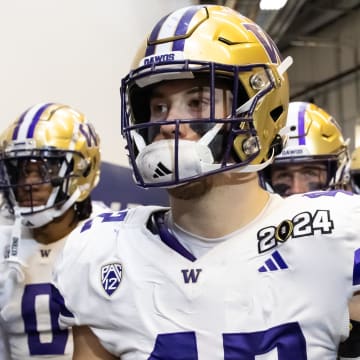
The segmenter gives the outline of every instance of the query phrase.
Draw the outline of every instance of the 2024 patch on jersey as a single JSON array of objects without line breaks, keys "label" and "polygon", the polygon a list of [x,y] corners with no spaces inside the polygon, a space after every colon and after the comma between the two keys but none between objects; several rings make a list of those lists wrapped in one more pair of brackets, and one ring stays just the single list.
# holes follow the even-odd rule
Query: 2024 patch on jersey
[{"label": "2024 patch on jersey", "polygon": [[55,273],[55,283],[73,316],[60,318],[66,324],[89,325],[107,350],[125,360],[139,359],[194,360],[200,359],[275,360],[335,359],[338,343],[348,335],[348,320],[347,302],[353,292],[359,288],[359,265],[356,260],[360,245],[359,197],[334,192],[315,195],[283,199],[273,194],[268,205],[257,219],[198,259],[192,258],[174,238],[168,239],[150,231],[148,224],[152,214],[162,210],[152,207],[140,207],[127,211],[104,214],[88,222],[70,237]]}]

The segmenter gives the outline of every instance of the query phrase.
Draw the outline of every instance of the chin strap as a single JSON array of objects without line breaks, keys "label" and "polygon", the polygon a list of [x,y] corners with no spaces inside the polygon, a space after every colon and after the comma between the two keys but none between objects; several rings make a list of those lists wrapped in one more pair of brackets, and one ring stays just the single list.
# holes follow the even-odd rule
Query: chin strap
[{"label": "chin strap", "polygon": [[293,58],[291,56],[287,56],[279,65],[277,69],[279,74],[283,79],[284,72],[285,73],[293,63]]},{"label": "chin strap", "polygon": [[272,149],[272,153],[270,157],[267,160],[260,164],[253,164],[247,165],[243,167],[236,168],[230,171],[241,173],[259,172],[272,163],[274,158],[274,149]]},{"label": "chin strap", "polygon": [[223,127],[224,123],[218,123],[214,126],[201,137],[197,142],[203,145],[208,146],[218,133],[222,127]]},{"label": "chin strap", "polygon": [[351,181],[350,176],[350,163],[349,159],[350,157],[348,151],[348,147],[350,143],[350,139],[348,138],[347,138],[344,143],[344,148],[343,153],[339,155],[338,166],[334,176],[330,179],[330,181],[328,185],[328,189],[346,189],[346,187],[350,185]]}]

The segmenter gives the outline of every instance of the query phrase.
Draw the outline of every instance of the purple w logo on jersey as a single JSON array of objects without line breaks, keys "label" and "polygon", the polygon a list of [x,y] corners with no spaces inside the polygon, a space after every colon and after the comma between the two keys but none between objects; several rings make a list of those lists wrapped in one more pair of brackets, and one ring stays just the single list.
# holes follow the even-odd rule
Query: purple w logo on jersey
[{"label": "purple w logo on jersey", "polygon": [[101,267],[101,282],[104,289],[106,293],[110,296],[115,292],[119,286],[122,278],[122,265],[119,263],[111,263],[113,264],[108,264]]},{"label": "purple w logo on jersey", "polygon": [[192,283],[196,283],[198,280],[200,273],[203,270],[201,269],[193,269],[187,270],[189,269],[187,269],[181,270],[182,274],[183,274],[184,282],[187,284],[191,282]]}]

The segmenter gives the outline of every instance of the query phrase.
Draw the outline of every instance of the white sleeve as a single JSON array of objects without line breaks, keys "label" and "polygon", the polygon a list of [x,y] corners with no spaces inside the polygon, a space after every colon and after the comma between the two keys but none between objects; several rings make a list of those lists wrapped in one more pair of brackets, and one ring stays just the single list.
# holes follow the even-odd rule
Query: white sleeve
[{"label": "white sleeve", "polygon": [[92,212],[91,217],[94,217],[99,214],[106,212],[112,212],[111,208],[108,207],[104,202],[100,201],[94,201],[93,199],[92,204]]},{"label": "white sleeve", "polygon": [[[59,301],[55,300],[63,310],[60,315],[60,326],[74,326],[83,325],[103,327],[113,326],[113,319],[109,317],[105,319],[99,309],[110,307],[109,296],[104,290],[101,278],[101,270],[104,264],[117,264],[122,263],[127,240],[132,238],[133,230],[138,234],[140,228],[146,231],[146,224],[150,214],[159,207],[139,207],[122,211],[103,214],[88,220],[70,234],[60,255],[54,267],[53,276],[53,283],[56,289],[54,293]],[[123,244],[120,251],[119,244]]]},{"label": "white sleeve", "polygon": [[[103,219],[97,217],[86,222],[71,233],[67,239],[64,247],[54,266],[53,275],[53,283],[55,287],[54,300],[59,304],[62,309],[60,316],[60,324],[62,327],[86,324],[89,325],[98,311],[98,304],[107,299],[99,299],[99,293],[96,291],[98,278],[96,276],[96,286],[91,282],[93,269],[98,267],[99,262],[100,262],[116,249],[116,241],[118,234],[117,229],[118,223],[114,222],[110,222],[103,224],[96,224]],[[85,230],[91,226],[91,231]]]},{"label": "white sleeve", "polygon": [[0,360],[11,360],[9,351],[8,346],[7,338],[2,326],[0,325]]}]

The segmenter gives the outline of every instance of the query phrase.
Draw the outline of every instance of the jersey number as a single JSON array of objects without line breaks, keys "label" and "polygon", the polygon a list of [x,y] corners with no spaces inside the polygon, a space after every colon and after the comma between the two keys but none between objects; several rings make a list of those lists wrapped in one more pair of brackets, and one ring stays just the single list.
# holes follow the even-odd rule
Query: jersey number
[{"label": "jersey number", "polygon": [[[50,301],[51,297],[51,284],[47,283],[42,283],[40,284],[29,284],[25,286],[22,302],[22,316],[24,321],[25,331],[28,336],[28,342],[29,350],[31,355],[60,355],[64,354],[69,333],[67,329],[63,330],[59,327],[58,321],[60,313],[60,308],[54,301]],[[41,295],[48,296],[49,302],[49,306],[48,304],[51,326],[52,338],[51,342],[41,342],[40,335],[38,328],[38,320],[36,310],[36,298]]]},{"label": "jersey number", "polygon": [[[246,360],[251,359],[256,360],[257,357],[277,350],[277,360],[306,360],[306,342],[300,327],[298,323],[288,323],[263,331],[251,333],[237,333],[223,334],[224,360]],[[64,354],[65,348],[69,334],[67,330],[60,329],[58,322],[60,311],[59,307],[54,301],[49,301],[49,305],[52,334],[52,341],[45,343],[41,342],[37,325],[36,306],[36,297],[42,295],[47,295],[51,300],[51,284],[31,284],[25,286],[24,294],[22,300],[22,314],[25,326],[25,330],[28,335],[28,344],[31,355],[37,355]],[[198,360],[196,340],[196,336],[194,332],[179,332],[181,333],[163,334],[157,335],[155,346],[148,360]]]},{"label": "jersey number", "polygon": [[[237,333],[223,334],[223,338],[224,360],[255,360],[258,358],[267,359],[264,354],[277,352],[277,357],[270,356],[271,359],[284,360],[306,360],[306,342],[300,327],[298,323],[288,323],[263,331],[251,333]],[[156,341],[154,349],[148,360],[198,360],[196,340],[196,336],[194,332],[179,332],[181,333],[163,334],[158,335]]]}]

